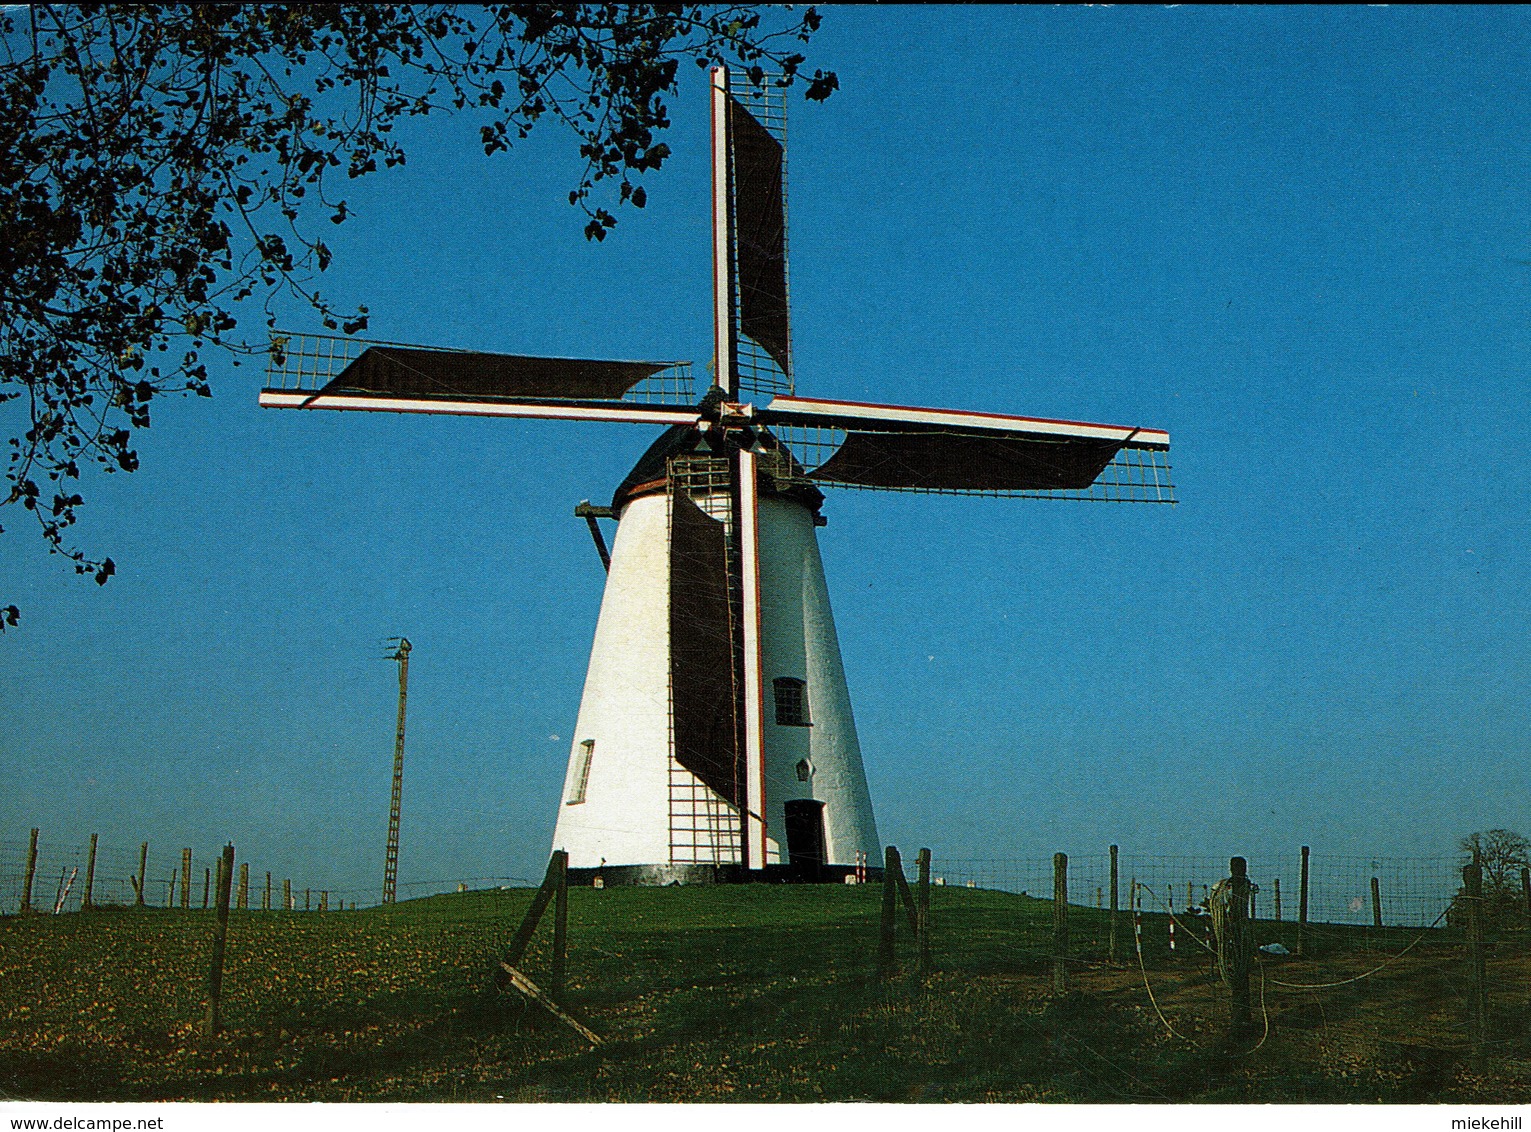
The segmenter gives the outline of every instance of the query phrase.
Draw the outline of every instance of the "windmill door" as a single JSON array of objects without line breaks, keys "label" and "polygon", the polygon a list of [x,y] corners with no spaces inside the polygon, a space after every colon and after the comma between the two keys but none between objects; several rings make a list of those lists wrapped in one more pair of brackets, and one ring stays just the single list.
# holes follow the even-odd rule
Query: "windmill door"
[{"label": "windmill door", "polygon": [[788,800],[784,802],[786,834],[789,862],[794,869],[812,871],[823,865],[826,859],[826,845],[824,819],[825,802],[810,800]]}]

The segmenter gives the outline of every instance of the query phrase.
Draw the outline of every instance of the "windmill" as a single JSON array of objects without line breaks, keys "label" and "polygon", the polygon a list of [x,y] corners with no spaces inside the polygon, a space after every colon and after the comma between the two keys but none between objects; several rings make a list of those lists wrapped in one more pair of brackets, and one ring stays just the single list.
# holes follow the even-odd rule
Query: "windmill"
[{"label": "windmill", "polygon": [[[881,854],[816,538],[826,486],[894,491],[1172,503],[1167,433],[1161,430],[959,411],[797,397],[787,296],[785,90],[778,80],[735,83],[721,66],[710,72],[715,380],[698,402],[687,363],[530,357],[309,335],[275,336],[262,406],[616,422],[666,427],[615,492],[610,509],[580,504],[608,572],[554,835],[576,882],[663,883],[761,877],[835,880]],[[596,518],[619,520],[609,557]]]}]

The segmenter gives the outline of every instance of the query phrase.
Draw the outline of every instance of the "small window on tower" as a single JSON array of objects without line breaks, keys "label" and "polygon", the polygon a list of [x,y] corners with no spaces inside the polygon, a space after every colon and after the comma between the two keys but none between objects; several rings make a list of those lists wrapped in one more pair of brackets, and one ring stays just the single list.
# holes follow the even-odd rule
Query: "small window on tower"
[{"label": "small window on tower", "polygon": [[586,740],[581,742],[576,750],[574,764],[571,774],[566,805],[580,804],[586,801],[586,793],[595,740]]},{"label": "small window on tower", "polygon": [[807,759],[801,759],[796,765],[796,771],[797,779],[802,782],[807,782],[811,781],[813,774],[813,767]]},{"label": "small window on tower", "polygon": [[805,681],[796,678],[782,677],[774,680],[775,706],[775,717],[777,725],[796,726],[811,726]]}]

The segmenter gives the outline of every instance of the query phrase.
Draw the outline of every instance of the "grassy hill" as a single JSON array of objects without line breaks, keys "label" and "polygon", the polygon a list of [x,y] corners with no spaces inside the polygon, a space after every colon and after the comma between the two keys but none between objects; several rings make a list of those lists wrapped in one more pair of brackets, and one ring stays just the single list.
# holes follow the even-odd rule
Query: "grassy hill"
[{"label": "grassy hill", "polygon": [[[934,888],[935,973],[922,981],[901,919],[900,977],[880,982],[874,972],[880,890],[875,886],[735,886],[706,888],[570,890],[569,1008],[606,1040],[596,1049],[515,991],[494,991],[490,971],[532,897],[528,890],[472,892],[341,914],[236,912],[231,916],[222,1036],[198,1036],[213,921],[210,912],[120,909],[0,920],[0,1091],[13,1098],[150,1100],[725,1101],[1303,1101],[1531,1100],[1531,1045],[1526,1030],[1527,950],[1523,934],[1504,938],[1491,955],[1495,1043],[1480,1066],[1467,1053],[1465,961],[1457,934],[1440,930],[1372,976],[1321,990],[1295,991],[1274,983],[1337,983],[1385,962],[1418,936],[1414,930],[1315,928],[1307,956],[1273,962],[1257,995],[1257,1050],[1226,1048],[1226,996],[1199,947],[1166,952],[1164,918],[1145,916],[1146,974],[1135,961],[1129,917],[1120,919],[1120,965],[1108,964],[1106,913],[1072,908],[1071,990],[1060,997],[1050,989],[1050,903],[1021,896],[957,888]],[[547,972],[549,919],[521,967],[536,980]],[[1257,941],[1295,943],[1294,924],[1259,924]]]}]

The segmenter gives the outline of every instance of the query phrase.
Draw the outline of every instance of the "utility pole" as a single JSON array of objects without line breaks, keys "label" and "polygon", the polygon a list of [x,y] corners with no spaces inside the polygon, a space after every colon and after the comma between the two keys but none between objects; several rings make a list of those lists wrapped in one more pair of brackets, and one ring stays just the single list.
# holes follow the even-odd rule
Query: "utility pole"
[{"label": "utility pole", "polygon": [[397,661],[399,666],[399,690],[390,811],[382,903],[386,905],[395,904],[396,890],[404,749],[409,656],[412,646],[407,638],[399,638],[397,649],[387,658]]}]

